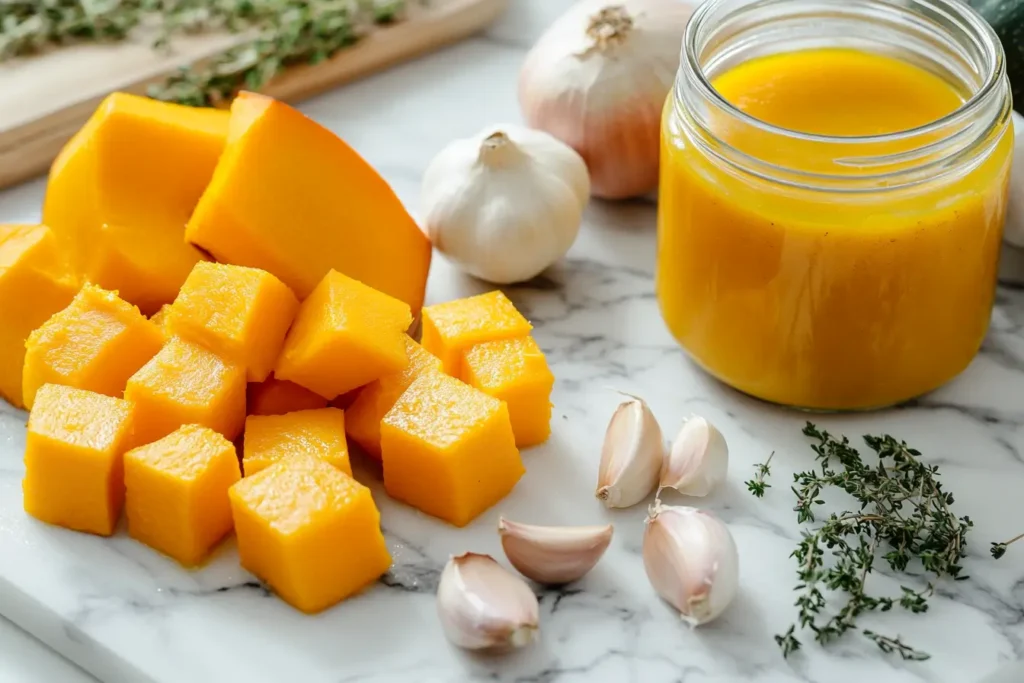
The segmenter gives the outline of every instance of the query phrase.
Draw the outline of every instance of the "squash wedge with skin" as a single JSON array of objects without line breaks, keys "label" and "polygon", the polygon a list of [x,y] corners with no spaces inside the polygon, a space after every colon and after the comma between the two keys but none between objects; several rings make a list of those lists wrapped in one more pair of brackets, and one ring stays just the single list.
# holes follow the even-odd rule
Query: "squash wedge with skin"
[{"label": "squash wedge with skin", "polygon": [[67,143],[51,167],[43,211],[44,220],[57,236],[74,272],[82,279],[118,293],[149,315],[173,300],[194,265],[205,256],[184,241],[184,227],[213,173],[227,137],[229,114],[219,110],[186,107],[115,92],[102,102],[86,125]]},{"label": "squash wedge with skin", "polygon": [[339,137],[287,105],[266,96],[243,92],[233,101],[227,145],[211,181],[187,227],[186,238],[220,262],[260,268],[277,276],[304,300],[327,273],[333,269],[406,303],[417,313],[421,307],[431,258],[431,245],[385,180]]}]

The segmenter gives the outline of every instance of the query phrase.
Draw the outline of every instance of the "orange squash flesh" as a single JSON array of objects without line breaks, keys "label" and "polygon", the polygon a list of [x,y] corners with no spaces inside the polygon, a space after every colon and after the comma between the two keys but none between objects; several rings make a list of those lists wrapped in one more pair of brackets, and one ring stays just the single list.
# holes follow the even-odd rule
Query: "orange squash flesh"
[{"label": "orange squash flesh", "polygon": [[25,476],[23,480],[23,504],[26,512],[41,521],[75,530],[108,536],[113,533],[121,513],[124,497],[123,455],[133,444],[133,406],[127,401],[70,387],[48,384],[38,390],[35,403],[29,417],[25,454]]},{"label": "orange squash flesh", "polygon": [[409,363],[403,370],[384,376],[364,387],[346,411],[346,432],[369,455],[379,460],[381,458],[380,429],[381,421],[402,394],[417,377],[428,372],[442,372],[442,362],[410,338],[406,337],[405,342]]},{"label": "orange squash flesh", "polygon": [[168,435],[184,425],[194,424],[209,427],[232,441],[241,433],[245,417],[246,382],[244,368],[226,362],[212,352],[196,344],[175,337],[170,339],[156,355],[128,380],[123,396],[136,404],[136,436],[140,444],[151,443]]},{"label": "orange squash flesh", "polygon": [[0,396],[16,407],[24,406],[22,381],[26,340],[31,332],[71,302],[77,290],[77,281],[65,273],[58,251],[56,238],[47,227],[40,225],[0,225]]},{"label": "orange squash flesh", "polygon": [[408,362],[403,334],[413,320],[407,304],[333,270],[323,278],[313,293],[302,303],[273,372],[277,378],[294,382],[326,398],[331,399],[405,367]]},{"label": "orange squash flesh", "polygon": [[201,262],[191,271],[167,315],[166,323],[169,333],[201,344],[232,363],[246,367],[249,382],[262,382],[270,374],[299,305],[292,291],[273,275],[259,269]]},{"label": "orange squash flesh", "polygon": [[61,241],[75,271],[84,279],[119,293],[149,315],[173,299],[194,264],[204,256],[184,241],[184,227],[209,181],[227,138],[229,115],[223,111],[180,106],[116,92],[101,103],[87,124],[69,141],[51,167],[43,211],[43,222],[51,227]]},{"label": "orange squash flesh", "polygon": [[348,475],[352,474],[345,431],[346,417],[344,411],[334,408],[323,408],[289,413],[284,415],[250,416],[246,419],[244,438],[243,469],[246,476],[250,476],[282,460],[311,456],[323,459]]},{"label": "orange squash flesh", "polygon": [[532,326],[501,291],[493,291],[488,293],[425,307],[422,312],[422,346],[442,360],[445,372],[455,377],[461,376],[462,354],[474,345],[489,341],[529,336]]},{"label": "orange squash flesh", "polygon": [[144,317],[136,307],[120,299],[116,294],[92,285],[85,285],[68,307],[57,313],[31,334],[27,340],[23,376],[23,401],[31,409],[37,389],[47,383],[66,385],[115,397],[121,397],[129,378],[159,351],[163,343],[163,334],[155,325]]},{"label": "orange squash flesh", "polygon": [[472,347],[464,356],[462,367],[462,380],[507,404],[517,447],[524,448],[543,443],[550,435],[551,404],[550,397],[554,382],[554,377],[549,368],[542,351],[530,336],[516,339],[488,342]]},{"label": "orange squash flesh", "polygon": [[382,177],[339,137],[287,105],[264,96],[243,92],[233,101],[227,146],[211,180],[187,226],[187,239],[222,262],[265,269],[284,281],[302,299],[307,297],[332,268],[405,302],[416,312],[421,308],[431,257],[431,244]]},{"label": "orange squash flesh", "polygon": [[247,414],[252,415],[281,415],[295,411],[317,409],[327,407],[328,400],[319,395],[292,382],[278,379],[272,375],[264,381],[257,383],[249,383],[247,391]]},{"label": "orange squash flesh", "polygon": [[228,493],[229,487],[241,478],[234,446],[221,435],[205,427],[187,425],[158,441],[129,451],[124,455],[124,473],[126,493],[125,507],[129,532],[132,537],[190,567],[200,564],[218,542],[231,531],[232,522]]},{"label": "orange squash flesh", "polygon": [[443,373],[426,373],[415,380],[387,414],[381,424],[381,444],[385,487],[389,495],[422,511],[461,527],[467,524],[510,492],[525,471],[516,447],[507,406],[502,402]]},{"label": "orange squash flesh", "polygon": [[389,569],[391,562],[380,527],[380,516],[369,490],[340,470],[317,458],[298,458],[276,463],[256,475],[245,477],[231,488],[229,493],[242,566],[269,584],[277,594],[297,609],[309,613],[318,612],[356,593],[375,581]]}]

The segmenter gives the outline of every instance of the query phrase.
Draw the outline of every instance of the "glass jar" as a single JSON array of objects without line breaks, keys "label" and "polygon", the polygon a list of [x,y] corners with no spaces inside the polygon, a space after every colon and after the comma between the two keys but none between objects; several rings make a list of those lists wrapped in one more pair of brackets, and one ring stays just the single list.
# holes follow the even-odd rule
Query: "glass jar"
[{"label": "glass jar", "polygon": [[[1013,142],[1010,94],[1001,46],[984,20],[960,0],[709,0],[697,9],[686,30],[680,68],[663,116],[659,201],[657,291],[662,314],[673,334],[699,366],[736,389],[771,402],[818,410],[870,409],[898,403],[935,389],[962,371],[977,352],[986,333],[993,304]],[[711,80],[757,57],[836,47],[890,57],[923,69],[956,89],[958,109],[936,120],[901,132],[854,136],[801,133],[763,122],[732,105],[712,87]]]}]

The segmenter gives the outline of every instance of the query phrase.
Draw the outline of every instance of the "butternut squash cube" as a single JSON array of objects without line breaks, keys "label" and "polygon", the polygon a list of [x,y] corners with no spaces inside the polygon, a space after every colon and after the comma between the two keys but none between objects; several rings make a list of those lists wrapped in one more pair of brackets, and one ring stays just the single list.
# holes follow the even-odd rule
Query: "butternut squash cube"
[{"label": "butternut squash cube", "polygon": [[328,400],[319,395],[292,382],[277,379],[272,375],[262,382],[248,384],[247,412],[251,415],[281,415],[295,411],[315,409],[327,407]]},{"label": "butternut squash cube", "polygon": [[331,407],[339,408],[343,410],[347,410],[357,398],[363,388],[361,387],[349,391],[328,402]]},{"label": "butternut squash cube", "polygon": [[461,374],[460,365],[464,351],[475,345],[485,342],[527,336],[533,328],[503,293],[497,290],[488,293],[425,307],[422,312],[422,344],[425,349],[441,359],[446,373],[458,378]]},{"label": "butternut squash cube", "polygon": [[151,443],[168,435],[185,425],[193,424],[209,427],[232,441],[241,433],[245,418],[246,385],[244,368],[226,362],[212,352],[197,344],[175,337],[170,339],[156,355],[128,380],[123,397],[136,404],[136,433],[140,444]]},{"label": "butternut squash cube", "polygon": [[525,471],[515,443],[507,406],[502,402],[447,375],[428,372],[413,381],[381,422],[381,444],[385,487],[389,495],[422,511],[461,527],[467,524],[510,492]]},{"label": "butternut squash cube", "polygon": [[380,516],[368,489],[340,470],[317,458],[299,458],[279,462],[255,475],[245,477],[229,490],[241,565],[268,584],[289,604],[306,613],[318,612],[354,594],[372,583],[389,569],[391,562],[380,527]]},{"label": "butternut squash cube", "polygon": [[524,448],[543,443],[550,435],[551,404],[550,399],[554,379],[542,351],[530,336],[515,339],[487,342],[475,346],[465,353],[462,365],[462,381],[507,404],[517,447]]},{"label": "butternut squash cube", "polygon": [[217,432],[197,425],[188,425],[153,443],[129,451],[124,455],[125,505],[129,533],[132,537],[189,567],[198,565],[233,528],[228,489],[241,478],[234,445]]},{"label": "butternut squash cube", "polygon": [[171,336],[166,329],[166,323],[169,312],[171,308],[171,304],[165,304],[155,313],[148,317],[150,321],[164,332],[166,336]]},{"label": "butternut squash cube", "polygon": [[364,387],[346,411],[346,428],[348,435],[362,447],[366,453],[379,460],[381,456],[380,437],[380,425],[384,417],[402,394],[416,378],[427,372],[442,372],[442,365],[440,360],[410,338],[406,337],[405,342],[409,362],[405,369],[382,377]]},{"label": "butternut squash cube", "polygon": [[323,408],[316,410],[305,410],[282,415],[250,416],[246,419],[244,436],[243,469],[246,476],[251,476],[279,461],[310,456],[321,458],[347,474],[352,475],[345,432],[345,412],[335,408]]},{"label": "butternut squash cube", "polygon": [[115,293],[87,284],[78,293],[68,307],[54,315],[30,335],[26,343],[23,382],[23,397],[25,405],[31,408],[38,387],[48,383],[66,385],[118,398],[123,394],[128,379],[159,351],[164,341],[162,332],[134,306],[120,299]]},{"label": "butternut squash cube", "polygon": [[23,504],[26,512],[41,521],[79,531],[108,536],[114,532],[124,503],[123,453],[133,445],[133,406],[124,400],[70,387],[49,384],[40,387],[28,421],[25,454],[25,476],[23,482]]},{"label": "butternut squash cube", "polygon": [[227,146],[210,183],[188,224],[187,240],[212,254],[217,261],[260,268],[279,276],[302,300],[307,297],[332,268],[402,301],[418,312],[422,304],[431,257],[431,244],[383,178],[370,165],[336,135],[285,104],[265,96],[243,92],[233,100]]},{"label": "butternut squash cube", "polygon": [[170,333],[205,346],[227,361],[246,367],[249,382],[262,382],[270,374],[300,303],[290,289],[270,273],[252,268],[202,262],[197,264],[185,282],[167,316],[167,326]]},{"label": "butternut squash cube", "polygon": [[0,225],[0,396],[16,407],[23,407],[23,389],[22,380],[25,352],[25,343],[30,333],[44,323],[50,316],[66,307],[73,299],[77,290],[77,282],[63,270],[55,236],[47,227],[40,225]]},{"label": "butternut squash cube", "polygon": [[115,291],[149,315],[173,300],[193,266],[203,258],[201,252],[184,241],[184,227],[209,181],[227,138],[229,115],[223,111],[182,106],[116,92],[102,101],[86,125],[67,143],[51,167],[43,211],[43,222],[53,229],[82,279]]},{"label": "butternut squash cube", "polygon": [[403,333],[413,321],[408,305],[332,269],[302,304],[286,340],[275,370],[275,377],[294,382],[330,400],[386,375],[402,370],[408,364]]}]

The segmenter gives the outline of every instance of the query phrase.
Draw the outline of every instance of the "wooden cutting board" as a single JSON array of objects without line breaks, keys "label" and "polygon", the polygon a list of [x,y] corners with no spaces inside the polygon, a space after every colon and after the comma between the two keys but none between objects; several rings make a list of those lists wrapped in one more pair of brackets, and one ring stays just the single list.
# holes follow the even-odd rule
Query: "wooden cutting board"
[{"label": "wooden cutting board", "polygon": [[[239,36],[219,34],[175,39],[173,54],[162,54],[151,49],[144,35],[135,41],[111,45],[79,45],[0,64],[0,188],[5,187],[43,173],[64,144],[87,119],[102,98],[112,91],[144,93],[148,85],[158,81],[178,68],[215,55],[241,40]],[[507,5],[508,0],[432,0],[422,5],[409,1],[411,7],[401,22],[377,28],[356,44],[340,51],[334,58],[316,65],[292,67],[269,84],[263,91],[291,103],[466,37],[491,23]]]}]

